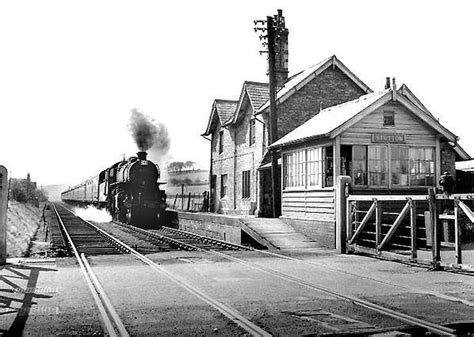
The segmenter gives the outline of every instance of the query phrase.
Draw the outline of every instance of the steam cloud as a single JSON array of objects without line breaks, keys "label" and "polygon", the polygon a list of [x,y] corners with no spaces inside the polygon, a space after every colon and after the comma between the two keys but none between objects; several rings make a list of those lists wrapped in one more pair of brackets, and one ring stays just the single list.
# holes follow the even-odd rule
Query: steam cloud
[{"label": "steam cloud", "polygon": [[136,143],[140,151],[147,151],[150,149],[158,154],[163,155],[167,154],[170,146],[170,140],[168,135],[168,131],[165,125],[161,123],[157,123],[149,117],[136,109],[132,109],[132,113],[130,117],[129,128]]}]

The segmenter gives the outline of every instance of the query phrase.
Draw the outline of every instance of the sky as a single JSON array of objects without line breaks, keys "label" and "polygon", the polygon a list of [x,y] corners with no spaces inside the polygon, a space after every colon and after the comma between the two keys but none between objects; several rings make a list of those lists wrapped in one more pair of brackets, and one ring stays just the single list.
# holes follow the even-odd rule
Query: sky
[{"label": "sky", "polygon": [[460,145],[474,157],[473,110],[470,99],[474,88],[473,1],[339,1],[249,1],[148,1],[94,0],[22,1],[0,1],[0,165],[5,165],[13,177],[26,177],[27,172],[41,185],[58,184],[75,185],[127,156],[135,155],[137,149],[128,127],[132,109],[137,109],[167,127],[170,139],[170,153],[155,159],[162,167],[170,161],[195,161],[200,168],[209,169],[209,142],[200,136],[205,130],[214,98],[238,100],[244,80],[266,82],[266,56],[258,54],[263,48],[254,29],[253,19],[264,19],[282,9],[289,32],[289,72],[294,74],[334,54],[373,90],[383,90],[386,76],[395,77],[398,87],[405,83],[444,126],[460,137]]}]

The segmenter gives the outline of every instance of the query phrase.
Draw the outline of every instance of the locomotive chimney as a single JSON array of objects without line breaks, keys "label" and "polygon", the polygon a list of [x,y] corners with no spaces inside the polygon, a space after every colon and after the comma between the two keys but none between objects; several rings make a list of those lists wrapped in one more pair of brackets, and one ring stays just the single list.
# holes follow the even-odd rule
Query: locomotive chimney
[{"label": "locomotive chimney", "polygon": [[141,160],[146,160],[147,156],[147,152],[143,151],[139,151],[141,152],[137,152],[138,159]]}]

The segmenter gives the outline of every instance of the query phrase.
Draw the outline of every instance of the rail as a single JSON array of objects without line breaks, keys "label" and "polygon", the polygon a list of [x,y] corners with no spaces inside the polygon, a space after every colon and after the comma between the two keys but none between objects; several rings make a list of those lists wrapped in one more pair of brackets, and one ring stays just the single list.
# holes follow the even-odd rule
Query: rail
[{"label": "rail", "polygon": [[73,252],[75,257],[79,264],[82,273],[87,283],[101,316],[102,321],[109,336],[129,336],[129,335],[121,320],[92,270],[84,254],[80,255],[72,239],[57,210],[56,205],[53,204],[53,208],[55,212],[60,225],[61,226]]},{"label": "rail", "polygon": [[[211,249],[210,253],[244,265],[289,282],[332,296],[336,298],[351,302],[374,311],[399,320],[403,322],[423,328],[435,334],[446,336],[455,336],[456,331],[453,329],[445,327],[439,324],[435,323],[393,310],[371,302],[366,300],[361,299],[354,296],[346,295],[340,292],[327,288],[306,280],[290,275],[281,272],[269,267],[265,267],[258,264],[241,259],[224,253],[213,251]],[[280,254],[269,252],[263,252],[263,253],[286,258],[286,256]],[[297,260],[290,257],[291,260]]]},{"label": "rail", "polygon": [[[263,336],[267,337],[272,336],[267,332],[259,327],[246,318],[235,309],[220,302],[193,286],[184,280],[172,274],[153,261],[149,258],[135,250],[120,240],[111,235],[87,220],[83,220],[98,231],[109,237],[109,239],[113,241],[124,250],[131,254],[156,271],[165,276],[185,289],[189,292],[210,305],[241,327],[253,336]],[[73,212],[66,208],[69,212]]]}]

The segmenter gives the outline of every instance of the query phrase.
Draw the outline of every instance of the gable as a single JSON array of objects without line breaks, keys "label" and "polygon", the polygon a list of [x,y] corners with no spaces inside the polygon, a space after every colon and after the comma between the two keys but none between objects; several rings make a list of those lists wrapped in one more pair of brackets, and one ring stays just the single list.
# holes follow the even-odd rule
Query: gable
[{"label": "gable", "polygon": [[284,136],[306,122],[319,113],[323,109],[335,106],[356,99],[365,93],[337,67],[329,67],[284,102],[279,105],[278,110],[278,139]]},{"label": "gable", "polygon": [[[362,91],[361,95],[372,92],[373,91],[353,73],[334,55],[333,56],[305,70],[291,78],[284,85],[277,93],[276,98],[278,104],[283,103],[293,95],[298,92],[309,83],[316,79],[324,72],[328,69],[337,69],[346,75],[344,76],[348,79]],[[259,114],[269,109],[269,102],[267,101],[255,114]],[[338,89],[337,84],[333,89]],[[327,107],[331,105],[326,105]]]},{"label": "gable", "polygon": [[[379,135],[390,136],[398,135],[404,139],[403,143],[411,145],[435,145],[436,139],[437,131],[418,117],[406,107],[398,102],[389,101],[376,109],[348,128],[341,133],[341,142],[348,143],[372,143],[375,134],[377,138]],[[394,119],[394,125],[390,126],[384,125],[384,113],[388,115],[393,113]]]}]

